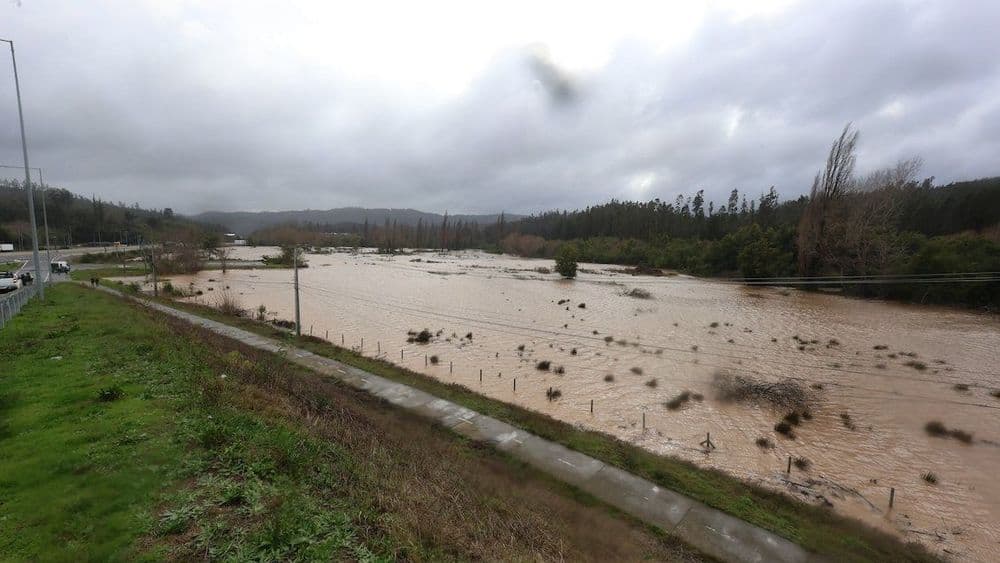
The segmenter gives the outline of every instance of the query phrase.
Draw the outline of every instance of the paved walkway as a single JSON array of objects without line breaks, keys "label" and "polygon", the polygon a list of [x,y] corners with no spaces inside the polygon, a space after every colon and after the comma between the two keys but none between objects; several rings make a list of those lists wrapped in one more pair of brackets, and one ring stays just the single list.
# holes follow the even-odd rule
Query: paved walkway
[{"label": "paved walkway", "polygon": [[775,534],[598,460],[433,395],[301,349],[284,347],[277,341],[228,325],[160,304],[127,296],[110,289],[101,288],[107,292],[133,299],[151,308],[260,349],[285,355],[291,361],[359,388],[441,424],[464,436],[489,443],[498,449],[556,478],[573,485],[628,514],[677,536],[701,551],[724,561],[739,562],[802,562],[823,560],[796,544]]}]

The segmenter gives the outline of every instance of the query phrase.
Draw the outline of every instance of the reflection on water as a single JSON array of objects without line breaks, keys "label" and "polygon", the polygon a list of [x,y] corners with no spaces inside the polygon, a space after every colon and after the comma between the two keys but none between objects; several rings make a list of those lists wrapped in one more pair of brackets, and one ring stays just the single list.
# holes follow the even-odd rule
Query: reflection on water
[{"label": "reflection on water", "polygon": [[[583,265],[575,282],[535,270],[552,262],[468,252],[388,257],[366,254],[309,255],[309,268],[300,271],[303,331],[362,350],[448,382],[458,382],[487,395],[614,435],[655,452],[674,455],[778,489],[791,490],[810,502],[831,503],[838,510],[962,558],[990,560],[1000,548],[1000,487],[990,475],[1000,464],[1000,400],[990,395],[1000,384],[1000,323],[996,318],[960,311],[858,300],[772,288],[750,288],[683,277],[634,277],[601,265]],[[171,277],[175,286],[203,290],[198,300],[210,304],[228,286],[251,311],[263,304],[272,317],[293,319],[292,271],[257,269]],[[795,440],[776,433],[773,426],[788,412],[763,406],[719,402],[714,396],[711,380],[720,369],[772,382],[790,377],[816,395],[807,419],[794,428]],[[922,428],[931,419],[974,434],[973,444],[927,435]],[[685,390],[705,396],[672,410],[664,405]],[[408,341],[407,331],[427,328],[436,336],[427,345]],[[785,474],[788,456],[809,459],[810,468]],[[706,455],[698,444],[710,432],[717,449]],[[648,300],[624,295],[636,287],[650,292]],[[896,488],[895,509],[888,511],[889,487]],[[546,390],[560,389],[561,397],[549,402]],[[929,471],[939,478],[932,486],[921,478]],[[552,362],[548,372],[535,369],[542,360]],[[763,436],[775,444],[769,448],[754,443]],[[275,249],[240,249],[258,255]],[[438,355],[437,366],[426,360]]]}]

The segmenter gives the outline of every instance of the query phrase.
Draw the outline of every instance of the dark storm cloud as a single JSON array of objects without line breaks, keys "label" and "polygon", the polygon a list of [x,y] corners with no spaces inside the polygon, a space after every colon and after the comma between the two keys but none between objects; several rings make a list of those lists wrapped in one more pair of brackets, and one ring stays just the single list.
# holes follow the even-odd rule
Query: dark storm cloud
[{"label": "dark storm cloud", "polygon": [[[861,128],[860,171],[918,154],[925,159],[924,173],[941,181],[997,174],[995,155],[1000,153],[1000,45],[991,26],[1000,19],[1000,3],[936,1],[803,3],[773,17],[738,20],[713,12],[683,45],[660,54],[641,41],[624,38],[601,68],[583,73],[569,73],[532,46],[500,50],[458,96],[422,96],[398,84],[328,68],[320,60],[261,59],[250,38],[216,37],[149,16],[141,2],[100,9],[74,2],[0,7],[3,33],[17,41],[33,164],[46,168],[46,179],[84,194],[186,211],[321,208],[349,205],[405,207],[454,212],[532,211],[583,206],[612,198],[667,199],[702,188],[718,203],[735,187],[754,195],[773,185],[787,198],[806,192],[830,142],[848,120]],[[12,89],[6,70],[0,80],[0,152],[0,161],[18,163],[20,158]]]}]

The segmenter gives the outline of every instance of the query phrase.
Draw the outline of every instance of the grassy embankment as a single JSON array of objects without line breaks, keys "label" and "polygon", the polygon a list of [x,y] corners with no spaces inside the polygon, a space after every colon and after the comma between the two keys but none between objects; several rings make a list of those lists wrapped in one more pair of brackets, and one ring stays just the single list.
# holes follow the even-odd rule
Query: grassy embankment
[{"label": "grassy embankment", "polygon": [[829,509],[806,504],[783,494],[750,484],[721,472],[699,467],[681,459],[660,456],[606,434],[582,429],[540,413],[485,397],[462,385],[445,383],[428,376],[399,367],[389,362],[366,357],[318,338],[306,336],[297,338],[285,331],[247,318],[225,315],[213,308],[189,303],[169,302],[174,306],[309,350],[313,352],[415,387],[517,426],[526,430],[637,474],[670,489],[683,493],[745,520],[778,533],[815,552],[828,555],[837,560],[870,561],[929,561],[935,558],[916,543],[905,543],[890,535],[873,529],[861,523],[838,515]]},{"label": "grassy embankment", "polygon": [[33,301],[0,335],[0,553],[11,560],[206,559],[271,560],[504,559],[635,560],[644,558],[689,560],[697,557],[682,545],[494,451],[480,447],[358,391],[264,353],[110,296],[64,283],[51,288],[44,303]]}]

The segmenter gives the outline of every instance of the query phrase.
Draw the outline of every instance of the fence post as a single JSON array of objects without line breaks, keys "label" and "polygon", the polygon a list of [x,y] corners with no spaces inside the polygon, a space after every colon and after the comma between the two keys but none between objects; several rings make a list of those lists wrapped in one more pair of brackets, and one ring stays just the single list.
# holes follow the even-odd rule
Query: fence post
[{"label": "fence post", "polygon": [[893,507],[894,501],[894,497],[895,491],[894,487],[890,487],[889,507],[891,508]]},{"label": "fence post", "polygon": [[786,474],[790,474],[790,471],[792,462],[792,458],[789,454],[787,462]]},{"label": "fence post", "polygon": [[594,401],[592,398],[590,401],[590,413],[593,414]]}]

